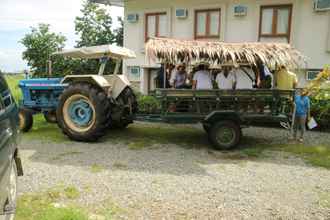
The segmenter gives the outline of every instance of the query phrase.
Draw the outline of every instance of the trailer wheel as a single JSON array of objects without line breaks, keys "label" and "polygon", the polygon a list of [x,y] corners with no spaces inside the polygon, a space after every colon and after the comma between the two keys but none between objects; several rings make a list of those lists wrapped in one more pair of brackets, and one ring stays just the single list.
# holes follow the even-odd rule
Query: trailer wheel
[{"label": "trailer wheel", "polygon": [[49,112],[44,112],[44,116],[45,120],[49,123],[57,123],[56,111],[47,111]]},{"label": "trailer wheel", "polygon": [[240,141],[242,135],[240,127],[236,122],[232,121],[221,121],[212,125],[209,131],[209,138],[214,147],[218,150],[229,150],[237,146]]},{"label": "trailer wheel", "polygon": [[78,83],[71,85],[65,90],[61,96],[57,110],[58,125],[62,130],[70,139],[78,141],[84,141],[91,142],[96,140],[104,135],[106,131],[108,120],[110,117],[110,104],[104,91],[93,85],[86,83]]},{"label": "trailer wheel", "polygon": [[33,116],[31,112],[30,111],[23,108],[20,108],[19,111],[19,127],[20,131],[25,132],[27,132],[32,128],[33,124]]}]

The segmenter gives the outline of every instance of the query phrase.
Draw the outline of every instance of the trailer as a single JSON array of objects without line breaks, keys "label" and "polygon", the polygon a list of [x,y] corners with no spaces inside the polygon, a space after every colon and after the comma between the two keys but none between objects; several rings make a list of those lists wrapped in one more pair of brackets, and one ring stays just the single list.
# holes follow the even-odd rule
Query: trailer
[{"label": "trailer", "polygon": [[[221,90],[215,89],[205,90],[183,89],[157,89],[151,94],[159,103],[159,108],[155,109],[151,112],[141,112],[136,116],[136,120],[153,122],[157,122],[181,124],[190,124],[201,123],[206,132],[211,143],[216,149],[223,150],[228,150],[237,146],[242,138],[242,128],[250,126],[277,127],[288,128],[292,127],[292,119],[293,103],[295,90],[259,89],[233,90]],[[150,62],[157,62],[164,65],[176,63],[185,63],[189,65],[201,63],[217,66],[230,66],[237,68],[244,66],[252,66],[261,63],[264,65],[275,67],[284,65],[293,68],[297,68],[305,63],[305,58],[300,52],[293,48],[288,44],[266,43],[229,43],[204,41],[184,40],[161,38],[151,38],[146,44],[146,55]],[[255,74],[254,79],[259,78]]]},{"label": "trailer", "polygon": [[[153,95],[159,102],[161,107],[150,112],[141,112],[137,114],[135,120],[140,121],[157,122],[175,124],[202,124],[212,145],[217,149],[228,150],[238,145],[242,137],[242,128],[251,126],[278,127],[282,125],[290,125],[291,119],[292,102],[294,95],[294,91],[266,90],[261,90],[257,89],[251,90],[186,90],[158,89]],[[263,105],[263,111],[260,112],[259,106]]]}]

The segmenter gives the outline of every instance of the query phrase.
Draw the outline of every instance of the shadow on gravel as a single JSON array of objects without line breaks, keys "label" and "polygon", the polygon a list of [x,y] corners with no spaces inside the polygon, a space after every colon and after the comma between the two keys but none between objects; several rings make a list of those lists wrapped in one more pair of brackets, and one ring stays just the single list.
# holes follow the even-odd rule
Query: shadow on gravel
[{"label": "shadow on gravel", "polygon": [[63,143],[45,142],[41,142],[37,140],[23,140],[22,150],[32,150],[33,154],[28,158],[34,162],[39,162],[61,166],[67,165],[81,167],[93,173],[99,173],[109,171],[122,171],[154,173],[177,175],[209,175],[201,164],[205,165],[220,164],[239,164],[250,161],[295,166],[305,166],[305,164],[295,160],[289,160],[287,156],[278,157],[264,153],[265,149],[272,141],[272,147],[275,144],[281,145],[287,141],[282,136],[286,134],[281,130],[273,129],[265,135],[252,135],[251,132],[260,134],[262,130],[248,129],[245,135],[239,148],[229,152],[221,152],[213,150],[208,143],[207,136],[201,128],[189,126],[174,126],[154,124],[144,124],[137,123],[124,130],[110,130],[107,136],[98,142],[93,144],[87,143],[67,142]]}]

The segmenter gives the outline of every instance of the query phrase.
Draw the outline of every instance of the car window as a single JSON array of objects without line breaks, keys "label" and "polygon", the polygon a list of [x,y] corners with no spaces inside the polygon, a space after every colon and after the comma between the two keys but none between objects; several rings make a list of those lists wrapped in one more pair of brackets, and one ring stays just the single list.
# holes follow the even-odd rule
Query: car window
[{"label": "car window", "polygon": [[7,83],[3,75],[1,73],[0,76],[0,97],[1,101],[0,108],[5,108],[11,105],[12,103],[12,97]]}]

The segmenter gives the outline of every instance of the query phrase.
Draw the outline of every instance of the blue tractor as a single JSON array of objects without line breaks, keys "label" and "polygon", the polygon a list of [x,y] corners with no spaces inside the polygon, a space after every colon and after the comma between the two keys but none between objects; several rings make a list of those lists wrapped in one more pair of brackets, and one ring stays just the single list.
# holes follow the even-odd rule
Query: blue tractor
[{"label": "blue tractor", "polygon": [[27,132],[32,128],[33,124],[33,115],[38,113],[42,113],[46,121],[50,123],[56,123],[56,109],[58,105],[60,95],[62,94],[64,90],[67,85],[61,83],[62,78],[39,78],[35,79],[27,79],[19,81],[19,86],[22,91],[23,97],[20,104],[20,127],[23,132]]},{"label": "blue tractor", "polygon": [[[135,58],[135,53],[128,49],[112,45],[100,45],[102,46],[86,47],[60,51],[54,54],[66,57],[85,59],[99,59],[101,64],[98,74],[74,75],[68,75],[63,78],[46,78],[30,79],[20,80],[19,85],[23,94],[23,99],[20,106],[20,129],[24,132],[29,131],[33,125],[33,115],[42,113],[47,121],[53,123],[57,123],[64,133],[70,138],[77,141],[95,141],[104,135],[107,128],[114,127],[119,127],[124,128],[133,122],[134,115],[137,111],[137,101],[129,81],[124,75],[118,74],[120,65],[122,59]],[[107,62],[110,58],[116,60],[116,66],[113,74],[109,75],[103,75],[104,70]]]}]

